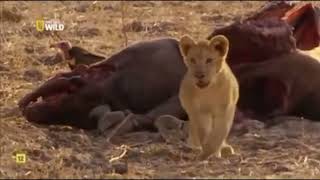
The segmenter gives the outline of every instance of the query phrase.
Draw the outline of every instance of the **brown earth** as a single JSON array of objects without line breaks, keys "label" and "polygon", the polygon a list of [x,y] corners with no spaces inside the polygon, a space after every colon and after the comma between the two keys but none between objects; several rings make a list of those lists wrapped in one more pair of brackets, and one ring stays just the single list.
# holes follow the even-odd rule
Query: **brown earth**
[{"label": "brown earth", "polygon": [[[0,2],[0,56],[0,178],[159,178],[310,178],[320,178],[320,123],[296,118],[284,117],[280,120],[284,122],[271,128],[265,128],[262,123],[253,120],[248,126],[250,130],[244,133],[234,132],[230,137],[230,142],[234,147],[237,154],[230,157],[200,162],[194,160],[196,154],[188,151],[173,143],[165,143],[157,133],[143,132],[137,132],[114,138],[114,145],[107,143],[104,136],[99,136],[94,133],[67,127],[59,127],[53,126],[47,127],[34,125],[27,122],[21,116],[16,107],[16,103],[25,93],[29,92],[57,72],[68,70],[66,63],[61,61],[61,57],[55,57],[56,50],[49,49],[49,43],[62,39],[67,39],[74,43],[91,51],[109,55],[135,41],[167,36],[179,37],[187,33],[197,38],[206,38],[213,28],[226,25],[261,7],[266,2],[241,1],[221,2],[217,1],[211,2],[124,2],[51,2]],[[65,26],[64,31],[56,33],[50,32],[36,32],[35,21],[40,18],[51,19],[56,18],[62,21]],[[26,153],[27,158],[25,164],[17,164],[12,155],[20,152]],[[319,1],[313,3],[319,5]]]}]

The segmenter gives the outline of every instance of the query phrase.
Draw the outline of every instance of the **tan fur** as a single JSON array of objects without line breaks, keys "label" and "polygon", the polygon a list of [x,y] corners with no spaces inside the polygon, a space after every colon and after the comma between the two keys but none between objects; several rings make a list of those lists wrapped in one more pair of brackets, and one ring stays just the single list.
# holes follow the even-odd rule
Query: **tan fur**
[{"label": "tan fur", "polygon": [[189,142],[191,146],[202,149],[202,152],[199,159],[206,159],[212,154],[219,157],[225,153],[233,154],[234,150],[226,141],[233,122],[236,106],[239,97],[238,82],[226,62],[229,46],[229,41],[225,36],[217,35],[210,40],[195,42],[188,36],[183,36],[180,41],[180,50],[188,70],[183,79],[180,88],[179,96],[182,106],[187,113],[189,118]]},{"label": "tan fur", "polygon": [[320,46],[318,47],[317,47],[311,50],[298,50],[304,54],[308,55],[319,61],[320,61]]}]

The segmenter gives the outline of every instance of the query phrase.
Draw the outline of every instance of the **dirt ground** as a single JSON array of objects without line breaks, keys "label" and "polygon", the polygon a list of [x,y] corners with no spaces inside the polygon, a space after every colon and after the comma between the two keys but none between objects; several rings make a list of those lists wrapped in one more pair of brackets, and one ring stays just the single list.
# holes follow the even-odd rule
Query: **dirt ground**
[{"label": "dirt ground", "polygon": [[[229,139],[230,143],[235,147],[236,155],[221,159],[212,159],[202,162],[195,160],[196,153],[188,151],[173,143],[165,143],[158,133],[146,132],[137,132],[114,138],[114,145],[107,143],[104,136],[99,136],[94,132],[59,126],[38,126],[25,121],[17,109],[16,104],[21,97],[43,82],[55,73],[68,70],[66,63],[51,59],[57,51],[49,48],[49,43],[64,39],[68,39],[73,43],[91,51],[103,54],[107,56],[136,41],[167,36],[178,37],[184,34],[190,34],[197,38],[205,38],[216,27],[224,26],[260,8],[266,2],[241,1],[222,2],[217,1],[195,2],[170,2],[166,1],[148,2],[108,2],[104,1],[92,2],[51,2],[32,1],[27,2],[1,2],[0,47],[1,56],[0,61],[0,178],[316,178],[320,179],[320,122],[312,122],[304,119],[284,117],[279,119],[283,123],[267,129],[263,123],[252,120],[248,132],[232,132]],[[65,30],[57,33],[49,32],[36,32],[35,21],[42,18],[47,19],[57,18],[65,24]],[[26,162],[21,164],[17,163],[13,156],[18,153],[26,153]],[[319,5],[319,1],[313,3]]]}]

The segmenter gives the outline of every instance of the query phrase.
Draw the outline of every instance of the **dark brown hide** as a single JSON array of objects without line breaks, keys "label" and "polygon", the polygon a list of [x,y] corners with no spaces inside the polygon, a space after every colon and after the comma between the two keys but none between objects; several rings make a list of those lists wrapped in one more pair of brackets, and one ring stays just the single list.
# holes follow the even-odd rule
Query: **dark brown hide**
[{"label": "dark brown hide", "polygon": [[[258,92],[261,94],[256,96],[252,103],[244,103],[240,100],[238,107],[244,111],[248,109],[255,112],[255,116],[260,118],[268,116],[290,115],[301,116],[305,118],[316,120],[320,120],[320,95],[318,92],[320,88],[320,81],[319,77],[320,71],[320,65],[319,61],[311,57],[298,52],[292,52],[294,53],[287,54],[259,63],[245,64],[235,67],[234,71],[239,81],[241,87],[246,87],[247,89],[240,89],[240,91],[254,92]],[[276,85],[277,89],[271,88],[268,85],[259,86],[260,80],[265,78],[277,83]],[[247,86],[245,82],[249,81],[256,83],[255,86]],[[266,96],[265,91],[273,90]],[[261,89],[254,89],[261,86]],[[271,89],[263,89],[265,88],[269,88]]]},{"label": "dark brown hide", "polygon": [[[178,91],[181,79],[186,69],[183,63],[178,47],[178,43],[175,39],[165,38],[150,41],[140,42],[126,48],[115,54],[106,60],[88,67],[84,66],[79,66],[69,73],[65,73],[57,76],[48,81],[39,88],[24,97],[19,104],[27,120],[32,122],[56,124],[70,124],[82,128],[96,128],[96,121],[91,121],[88,117],[89,111],[95,107],[101,105],[106,104],[110,105],[112,111],[124,110],[128,109],[134,113],[141,114],[145,114],[150,117],[157,117],[164,114],[170,114],[182,119],[186,118],[176,95]],[[42,97],[43,101],[33,103],[38,97]],[[114,67],[115,72],[110,74],[110,67]],[[146,123],[152,124],[152,121]]]}]

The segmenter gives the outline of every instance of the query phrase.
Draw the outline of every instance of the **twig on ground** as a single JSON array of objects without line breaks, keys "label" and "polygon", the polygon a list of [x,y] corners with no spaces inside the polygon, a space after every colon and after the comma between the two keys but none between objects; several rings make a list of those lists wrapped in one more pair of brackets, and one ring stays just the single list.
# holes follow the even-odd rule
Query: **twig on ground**
[{"label": "twig on ground", "polygon": [[128,116],[123,119],[121,123],[116,126],[110,133],[107,137],[107,142],[110,143],[111,138],[115,135],[124,124],[131,118],[133,114],[131,112]]},{"label": "twig on ground", "polygon": [[126,145],[122,145],[121,144],[120,149],[123,149],[123,151],[119,156],[113,157],[109,160],[109,163],[113,162],[117,160],[119,160],[125,156],[128,151],[127,149],[128,149]]}]

